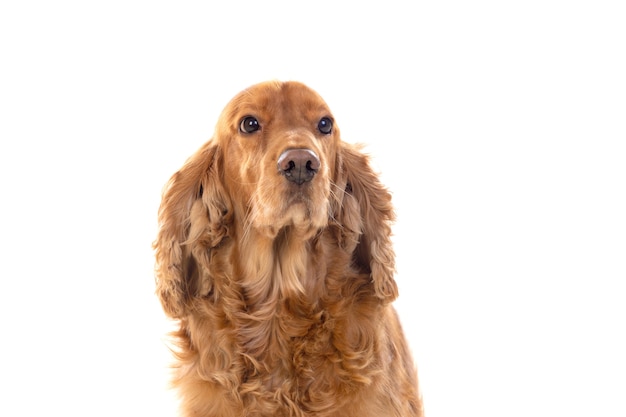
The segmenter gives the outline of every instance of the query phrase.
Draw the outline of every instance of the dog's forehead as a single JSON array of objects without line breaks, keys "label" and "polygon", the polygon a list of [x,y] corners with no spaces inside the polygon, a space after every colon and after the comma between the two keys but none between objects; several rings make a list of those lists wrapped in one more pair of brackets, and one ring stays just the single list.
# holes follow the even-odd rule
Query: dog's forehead
[{"label": "dog's forehead", "polygon": [[234,113],[249,112],[255,114],[261,113],[267,116],[277,115],[286,116],[290,115],[295,116],[316,116],[320,114],[330,114],[329,107],[320,95],[315,91],[302,83],[290,81],[288,82],[265,82],[254,85],[246,89],[241,92],[231,100],[227,107]]}]

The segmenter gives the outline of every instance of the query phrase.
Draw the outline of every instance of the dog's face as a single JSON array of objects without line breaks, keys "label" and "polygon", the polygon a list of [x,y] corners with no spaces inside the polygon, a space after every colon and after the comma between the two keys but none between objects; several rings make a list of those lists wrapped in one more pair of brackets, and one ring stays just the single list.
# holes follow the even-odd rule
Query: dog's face
[{"label": "dog's face", "polygon": [[218,121],[215,138],[223,151],[223,180],[229,194],[246,206],[234,208],[247,218],[246,224],[273,237],[280,229],[290,226],[307,234],[325,226],[329,219],[330,197],[333,192],[337,154],[340,138],[338,128],[328,106],[317,93],[300,83],[265,82],[251,87],[241,92],[228,103]]}]

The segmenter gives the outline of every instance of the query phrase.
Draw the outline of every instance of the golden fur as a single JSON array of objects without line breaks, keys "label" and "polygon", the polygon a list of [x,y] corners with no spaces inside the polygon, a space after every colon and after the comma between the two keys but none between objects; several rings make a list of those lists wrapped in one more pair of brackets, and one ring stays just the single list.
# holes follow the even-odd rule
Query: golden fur
[{"label": "golden fur", "polygon": [[319,95],[299,82],[272,82],[254,85],[235,96],[221,113],[213,138],[205,144],[174,174],[165,188],[159,212],[159,231],[155,244],[157,293],[167,314],[178,321],[175,374],[173,383],[181,396],[182,416],[315,417],[422,416],[422,407],[414,364],[392,301],[397,297],[391,230],[394,215],[390,193],[382,186],[359,147],[342,142],[331,112]]}]

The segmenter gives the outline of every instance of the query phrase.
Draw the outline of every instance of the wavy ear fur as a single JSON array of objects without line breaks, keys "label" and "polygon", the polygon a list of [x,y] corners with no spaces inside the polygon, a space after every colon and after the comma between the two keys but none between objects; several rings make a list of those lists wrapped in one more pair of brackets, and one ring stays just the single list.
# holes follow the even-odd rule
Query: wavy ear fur
[{"label": "wavy ear fur", "polygon": [[391,227],[395,219],[390,193],[380,182],[377,174],[373,171],[369,162],[369,157],[361,151],[362,146],[342,143],[337,168],[339,173],[336,185],[344,190],[343,199],[339,205],[339,212],[334,215],[342,227],[345,241],[341,244],[346,248],[351,240],[355,245],[353,259],[354,265],[363,272],[371,274],[376,294],[381,299],[388,302],[393,301],[398,295],[398,289],[394,278],[395,270],[395,255],[391,239],[392,233]]},{"label": "wavy ear fur", "polygon": [[209,269],[198,267],[198,261],[205,263],[212,247],[216,247],[228,234],[228,223],[231,210],[230,202],[220,180],[221,152],[217,145],[209,141],[189,159],[179,171],[174,174],[164,188],[162,199],[158,214],[159,226],[157,238],[154,243],[156,262],[156,291],[166,313],[174,318],[180,318],[187,314],[192,297],[209,294],[213,286]]}]

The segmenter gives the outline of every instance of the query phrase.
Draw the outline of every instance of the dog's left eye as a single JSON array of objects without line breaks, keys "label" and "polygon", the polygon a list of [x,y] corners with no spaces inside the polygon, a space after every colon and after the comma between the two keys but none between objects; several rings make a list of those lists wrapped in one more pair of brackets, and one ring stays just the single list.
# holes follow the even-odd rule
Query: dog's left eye
[{"label": "dog's left eye", "polygon": [[260,129],[260,125],[258,121],[255,117],[251,116],[246,116],[241,120],[239,128],[242,133],[252,133]]},{"label": "dog's left eye", "polygon": [[319,121],[318,125],[318,129],[321,133],[326,134],[330,134],[332,130],[332,122],[328,117],[324,117]]}]

